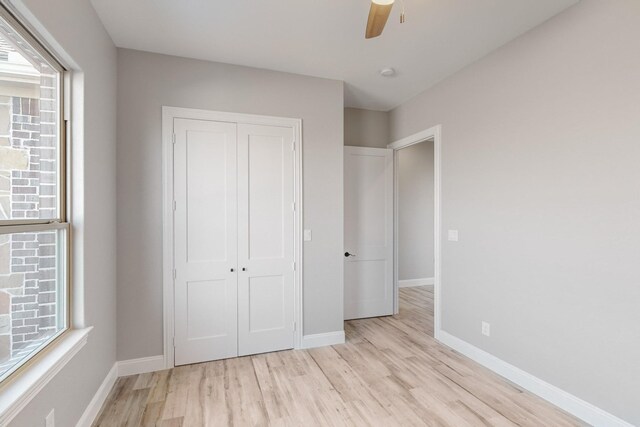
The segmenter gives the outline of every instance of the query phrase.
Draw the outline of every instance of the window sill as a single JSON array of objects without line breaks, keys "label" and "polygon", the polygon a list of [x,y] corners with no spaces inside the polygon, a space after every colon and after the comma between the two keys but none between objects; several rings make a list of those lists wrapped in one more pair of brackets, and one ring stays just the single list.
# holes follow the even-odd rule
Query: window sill
[{"label": "window sill", "polygon": [[16,378],[10,380],[8,384],[0,389],[0,426],[7,425],[55,376],[85,345],[92,327],[70,330],[45,354],[36,361]]}]

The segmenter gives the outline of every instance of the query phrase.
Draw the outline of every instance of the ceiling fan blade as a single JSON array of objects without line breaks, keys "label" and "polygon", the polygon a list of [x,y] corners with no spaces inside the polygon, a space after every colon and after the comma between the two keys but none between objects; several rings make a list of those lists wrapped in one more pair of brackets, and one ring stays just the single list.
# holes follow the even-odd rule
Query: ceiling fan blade
[{"label": "ceiling fan blade", "polygon": [[382,33],[393,6],[393,1],[385,2],[389,4],[380,4],[372,0],[371,4],[368,19],[365,35],[366,39],[377,37]]}]

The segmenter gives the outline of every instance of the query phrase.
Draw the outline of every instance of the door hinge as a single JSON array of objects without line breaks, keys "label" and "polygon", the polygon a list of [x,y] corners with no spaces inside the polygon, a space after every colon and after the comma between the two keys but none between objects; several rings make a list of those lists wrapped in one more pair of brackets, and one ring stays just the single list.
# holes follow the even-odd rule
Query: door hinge
[{"label": "door hinge", "polygon": [[295,140],[294,140],[291,145],[292,152],[293,151],[295,151]]},{"label": "door hinge", "polygon": [[292,210],[295,211],[296,209],[296,204],[294,201],[292,204]]},{"label": "door hinge", "polygon": [[293,262],[292,264],[292,268],[295,272],[296,268],[296,262]]},{"label": "door hinge", "polygon": [[176,144],[176,135],[174,132],[172,135],[172,143],[175,144]]},{"label": "door hinge", "polygon": [[173,271],[173,275],[174,281],[177,277],[177,271],[175,268]]},{"label": "door hinge", "polygon": [[296,322],[293,322],[293,331],[296,331],[297,326]]},{"label": "door hinge", "polygon": [[172,344],[175,349],[175,337],[173,337],[172,340]]},{"label": "door hinge", "polygon": [[173,211],[176,211],[177,209],[177,203],[174,199],[173,204]]}]

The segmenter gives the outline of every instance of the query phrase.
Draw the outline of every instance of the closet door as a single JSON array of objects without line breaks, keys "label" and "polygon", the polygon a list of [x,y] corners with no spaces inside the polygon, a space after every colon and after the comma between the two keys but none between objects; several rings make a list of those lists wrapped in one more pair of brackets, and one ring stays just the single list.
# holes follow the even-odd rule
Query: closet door
[{"label": "closet door", "polygon": [[174,171],[175,203],[174,227],[175,233],[175,366],[237,356],[237,177],[237,133],[236,124],[201,120],[175,119]]},{"label": "closet door", "polygon": [[238,128],[238,265],[240,269],[238,275],[238,343],[239,355],[244,355],[293,348],[294,300],[294,171],[293,128],[240,124]]}]

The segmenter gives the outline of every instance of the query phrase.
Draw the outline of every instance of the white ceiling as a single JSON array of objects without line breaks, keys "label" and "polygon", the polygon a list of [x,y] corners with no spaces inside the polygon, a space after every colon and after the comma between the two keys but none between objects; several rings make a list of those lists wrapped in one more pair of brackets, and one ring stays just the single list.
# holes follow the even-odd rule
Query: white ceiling
[{"label": "white ceiling", "polygon": [[[381,110],[389,110],[570,6],[579,0],[406,0],[406,24],[399,24],[400,3],[396,2],[382,37],[365,40],[364,33],[370,0],[91,0],[116,46],[179,56],[276,70],[345,81],[345,106]],[[394,67],[398,73],[394,78],[384,78],[378,73],[383,67]]]}]

